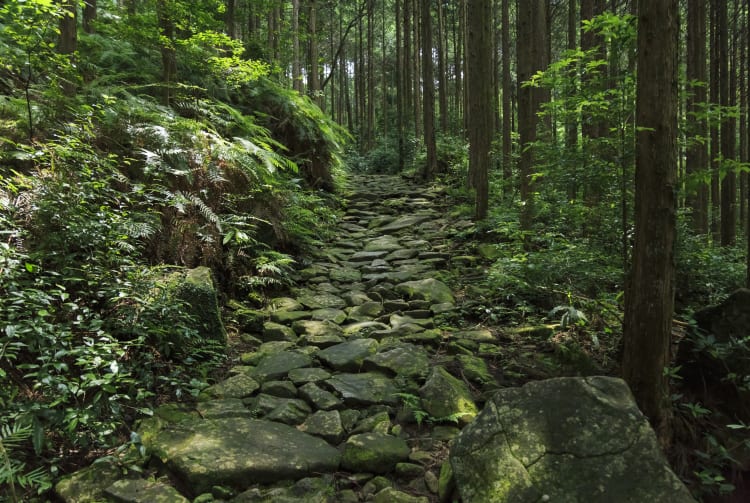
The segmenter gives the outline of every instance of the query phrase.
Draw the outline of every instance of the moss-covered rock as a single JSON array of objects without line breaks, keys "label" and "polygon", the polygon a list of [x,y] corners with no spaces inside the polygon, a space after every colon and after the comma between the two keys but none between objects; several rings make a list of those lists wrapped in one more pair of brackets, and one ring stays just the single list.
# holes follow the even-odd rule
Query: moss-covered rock
[{"label": "moss-covered rock", "polygon": [[469,390],[465,383],[452,376],[445,368],[438,366],[433,368],[429,378],[419,391],[422,401],[422,407],[432,418],[444,420],[454,420],[466,424],[472,421],[479,411]]},{"label": "moss-covered rock", "polygon": [[175,273],[171,279],[171,289],[175,297],[191,307],[191,314],[196,318],[199,335],[204,339],[217,341],[221,343],[226,343],[227,335],[220,313],[216,289],[213,282],[210,269],[206,267],[199,267],[185,272]]},{"label": "moss-covered rock", "polygon": [[55,486],[55,491],[62,501],[69,503],[96,503],[104,500],[104,490],[123,477],[121,470],[115,463],[109,461],[93,462],[93,464],[61,479]]},{"label": "moss-covered rock", "polygon": [[640,412],[626,384],[620,379],[605,377],[561,378],[532,382],[520,388],[503,389],[494,395],[473,423],[464,428],[451,447],[450,460],[459,493],[464,501],[495,501],[529,503],[541,501],[636,502],[693,503],[693,499],[688,490],[669,468],[660,451],[654,433],[647,420]]},{"label": "moss-covered rock", "polygon": [[395,468],[396,464],[407,460],[410,450],[408,446],[404,440],[396,437],[380,433],[372,432],[351,436],[345,444],[341,460],[342,468],[355,472],[378,473],[386,473],[391,471]]}]

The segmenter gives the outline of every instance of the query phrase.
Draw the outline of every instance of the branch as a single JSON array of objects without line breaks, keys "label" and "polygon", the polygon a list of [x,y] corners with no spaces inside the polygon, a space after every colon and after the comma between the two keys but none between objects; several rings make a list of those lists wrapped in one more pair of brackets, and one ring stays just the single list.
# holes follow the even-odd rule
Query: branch
[{"label": "branch", "polygon": [[365,9],[367,5],[367,1],[364,1],[361,6],[358,13],[349,23],[340,41],[332,61],[331,70],[320,86],[320,91],[324,90],[336,70],[337,62],[342,51],[348,35],[351,30],[355,25],[365,14]]}]

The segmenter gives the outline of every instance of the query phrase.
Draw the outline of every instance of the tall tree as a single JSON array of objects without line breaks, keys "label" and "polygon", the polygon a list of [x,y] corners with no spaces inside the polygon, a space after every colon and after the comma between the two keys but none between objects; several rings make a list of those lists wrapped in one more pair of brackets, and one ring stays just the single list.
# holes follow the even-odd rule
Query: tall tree
[{"label": "tall tree", "polygon": [[83,19],[82,24],[84,32],[91,34],[95,32],[94,23],[97,17],[97,0],[85,0],[84,4],[83,13]]},{"label": "tall tree", "polygon": [[[74,0],[61,0],[62,12],[59,23],[59,31],[58,52],[63,55],[67,56],[71,64],[71,70],[74,66],[75,53],[77,49],[77,2]],[[71,71],[67,71],[62,77],[61,87],[64,94],[68,96],[73,96],[76,92],[76,78],[75,73]]]},{"label": "tall tree", "polygon": [[162,65],[162,74],[163,100],[164,104],[169,105],[171,101],[173,88],[177,73],[177,66],[175,49],[174,45],[175,29],[175,24],[171,13],[172,6],[171,2],[166,1],[157,3],[157,15],[160,32]]},{"label": "tall tree", "polygon": [[519,178],[520,194],[523,205],[521,216],[521,228],[528,231],[531,227],[533,212],[533,186],[531,178],[534,161],[534,151],[532,144],[537,140],[537,115],[546,93],[542,88],[524,85],[537,72],[547,67],[549,54],[547,40],[547,0],[527,0],[518,4],[517,11],[517,59],[518,97],[518,125],[521,153],[519,161]]},{"label": "tall tree", "polygon": [[469,158],[469,175],[472,179],[470,184],[476,190],[475,215],[478,220],[486,218],[488,210],[488,173],[491,162],[490,148],[494,130],[494,108],[488,105],[493,102],[493,93],[492,76],[493,72],[492,0],[472,0],[467,7],[468,47],[467,59],[468,81],[468,103],[469,127],[467,131],[470,145]]},{"label": "tall tree", "polygon": [[[722,110],[722,120],[720,130],[720,147],[723,171],[725,161],[734,160],[735,154],[735,122],[732,116],[724,113],[735,101],[731,93],[730,83],[733,79],[730,73],[730,52],[728,24],[728,2],[722,1],[718,3],[717,17],[719,70],[719,97]],[[733,170],[727,170],[721,182],[721,222],[720,226],[721,244],[725,246],[733,245],[736,240],[736,176]]]},{"label": "tall tree", "polygon": [[301,62],[299,29],[300,7],[300,0],[292,0],[292,47],[293,51],[292,58],[292,85],[294,90],[301,93],[302,89]]},{"label": "tall tree", "polygon": [[635,193],[635,240],[631,274],[627,285],[623,333],[624,347],[622,370],[640,408],[649,419],[664,443],[669,441],[670,430],[670,407],[667,376],[664,371],[670,360],[671,329],[674,301],[674,248],[676,233],[677,123],[678,105],[677,68],[679,18],[679,0],[638,0],[638,42],[636,115],[637,127]]},{"label": "tall tree", "polygon": [[502,149],[503,182],[504,195],[507,199],[512,191],[512,161],[512,117],[513,113],[511,96],[512,92],[510,64],[511,63],[510,44],[510,13],[509,0],[502,0],[501,15],[501,27],[502,33],[501,38],[502,64]]},{"label": "tall tree", "polygon": [[[687,175],[695,178],[699,172],[708,169],[708,156],[707,145],[702,139],[706,137],[707,129],[703,109],[707,100],[706,86],[707,82],[706,63],[706,30],[707,8],[706,0],[691,0],[687,6],[687,65],[686,70],[688,86],[690,87],[687,99],[687,111],[690,122],[695,128],[694,134],[701,139],[692,143],[687,150],[686,165]],[[691,211],[692,228],[700,234],[708,234],[708,188],[706,184],[701,184],[688,194],[687,204]]]},{"label": "tall tree", "polygon": [[434,93],[432,27],[431,0],[421,0],[422,70],[423,94],[423,126],[425,147],[427,152],[427,157],[422,176],[426,179],[432,179],[437,171],[437,153],[434,120],[434,104],[435,100]]},{"label": "tall tree", "polygon": [[319,54],[317,36],[317,8],[315,0],[309,0],[308,11],[309,68],[308,94],[310,95],[314,102],[320,105],[320,100],[319,91],[321,90],[320,83],[319,61],[318,63]]}]

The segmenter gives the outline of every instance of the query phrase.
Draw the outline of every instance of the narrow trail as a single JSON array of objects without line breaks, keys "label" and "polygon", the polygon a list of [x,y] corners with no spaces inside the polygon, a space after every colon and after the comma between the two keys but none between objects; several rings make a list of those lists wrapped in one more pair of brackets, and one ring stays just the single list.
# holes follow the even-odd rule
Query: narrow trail
[{"label": "narrow trail", "polygon": [[[452,249],[455,235],[473,223],[449,217],[444,192],[414,184],[398,176],[352,175],[346,193],[346,208],[332,242],[318,249],[298,272],[297,285],[287,297],[274,299],[266,311],[236,311],[247,333],[242,337],[251,350],[243,354],[228,378],[203,391],[194,410],[171,404],[161,408],[139,428],[140,439],[151,454],[157,477],[150,482],[119,481],[105,491],[119,501],[158,501],[311,502],[449,502],[452,489],[440,484],[441,467],[447,459],[449,441],[475,416],[480,392],[496,385],[485,360],[477,355],[496,355],[497,339],[486,329],[458,330],[446,325],[456,308],[456,296],[443,280],[459,252]],[[471,261],[472,257],[462,256],[457,262]],[[135,491],[141,499],[126,499]]]}]

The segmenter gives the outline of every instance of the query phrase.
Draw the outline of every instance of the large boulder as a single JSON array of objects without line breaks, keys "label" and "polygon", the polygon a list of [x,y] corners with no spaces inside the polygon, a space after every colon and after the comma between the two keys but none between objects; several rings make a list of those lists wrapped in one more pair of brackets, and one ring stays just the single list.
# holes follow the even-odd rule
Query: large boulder
[{"label": "large boulder", "polygon": [[493,395],[475,421],[462,430],[452,446],[449,458],[458,490],[464,502],[507,502],[530,503],[539,501],[605,503],[636,502],[665,503],[695,502],[688,490],[671,470],[660,452],[654,432],[638,408],[625,382],[620,379],[605,377],[559,378],[528,383],[524,387],[504,389]]}]

